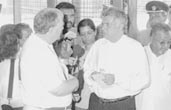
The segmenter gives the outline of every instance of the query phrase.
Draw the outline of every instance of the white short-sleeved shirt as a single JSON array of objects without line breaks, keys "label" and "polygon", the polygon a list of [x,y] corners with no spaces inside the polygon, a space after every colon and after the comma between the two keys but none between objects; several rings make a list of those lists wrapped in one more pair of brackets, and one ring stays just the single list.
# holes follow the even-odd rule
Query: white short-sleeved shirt
[{"label": "white short-sleeved shirt", "polygon": [[67,69],[59,60],[52,46],[35,35],[31,35],[28,39],[24,45],[21,56],[21,61],[20,65],[21,69],[21,78],[24,88],[24,104],[32,106],[45,108],[56,107],[65,107],[71,104],[72,99],[72,95],[71,94],[64,96],[57,96],[53,95],[48,91],[50,91],[57,88],[62,82],[66,80],[65,76],[69,77],[68,76]]},{"label": "white short-sleeved shirt", "polygon": [[[126,96],[134,95],[140,92],[149,82],[149,71],[148,67],[147,58],[144,50],[140,43],[139,43],[131,38],[127,37],[128,36],[123,35],[120,40],[115,43],[114,43],[110,41],[105,38],[103,38],[95,42],[95,43],[91,48],[86,58],[84,65],[84,72],[85,70],[84,76],[85,80],[93,92],[95,92],[99,97],[107,99],[111,99],[120,98]],[[106,87],[90,79],[91,73],[94,71],[102,71],[106,73],[109,73],[114,74],[115,78],[115,82],[111,85]]]}]

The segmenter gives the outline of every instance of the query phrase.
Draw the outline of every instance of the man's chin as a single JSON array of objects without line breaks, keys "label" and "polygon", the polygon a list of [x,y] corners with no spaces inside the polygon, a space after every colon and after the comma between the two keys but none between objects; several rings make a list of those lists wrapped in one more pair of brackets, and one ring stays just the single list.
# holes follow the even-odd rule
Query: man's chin
[{"label": "man's chin", "polygon": [[160,56],[161,55],[165,54],[167,50],[163,50],[160,52]]},{"label": "man's chin", "polygon": [[66,27],[67,25],[67,29],[71,29],[73,26],[73,24],[71,23],[67,23]]}]

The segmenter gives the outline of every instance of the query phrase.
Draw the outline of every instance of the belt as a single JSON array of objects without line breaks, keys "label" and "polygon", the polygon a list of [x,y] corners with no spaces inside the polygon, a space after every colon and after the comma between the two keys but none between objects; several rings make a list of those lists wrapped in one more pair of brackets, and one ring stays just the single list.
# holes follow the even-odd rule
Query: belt
[{"label": "belt", "polygon": [[127,96],[123,97],[114,99],[109,99],[99,98],[99,101],[102,103],[114,103],[126,100],[134,96]]},{"label": "belt", "polygon": [[47,108],[44,110],[66,110],[71,108],[71,106],[67,106],[69,107],[57,107]]},{"label": "belt", "polygon": [[44,110],[66,110],[66,108],[64,107],[55,107],[51,108],[47,108]]},{"label": "belt", "polygon": [[72,107],[69,106],[67,107],[58,107],[44,108],[31,106],[24,106],[24,109],[22,110],[66,110]]}]

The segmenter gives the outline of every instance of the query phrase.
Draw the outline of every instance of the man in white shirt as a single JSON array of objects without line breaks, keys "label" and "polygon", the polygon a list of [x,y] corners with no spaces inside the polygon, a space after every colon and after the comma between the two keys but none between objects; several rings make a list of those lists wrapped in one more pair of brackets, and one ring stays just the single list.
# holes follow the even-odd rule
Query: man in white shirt
[{"label": "man in white shirt", "polygon": [[165,24],[158,23],[153,26],[152,27],[152,40],[149,45],[145,47],[146,52],[149,60],[150,67],[151,81],[151,85],[140,94],[137,97],[137,110],[171,110],[171,50],[169,50],[169,47],[171,43],[171,39],[170,30],[169,26]]},{"label": "man in white shirt", "polygon": [[52,43],[59,39],[60,39],[60,35],[63,29],[63,16],[62,12],[57,9],[46,8],[42,10],[35,16],[34,21],[34,29],[35,33],[29,37],[27,41],[25,43],[22,50],[20,67],[21,69],[21,79],[23,84],[24,90],[23,98],[24,102],[25,105],[24,110],[64,110],[71,104],[72,98],[72,93],[78,86],[78,81],[76,78],[69,75],[66,67],[58,58],[52,46]]},{"label": "man in white shirt", "polygon": [[103,13],[102,22],[102,27],[104,38],[98,40],[91,48],[87,56],[85,61],[84,68],[85,73],[84,75],[85,81],[89,86],[93,93],[91,95],[89,105],[89,110],[135,110],[135,105],[134,96],[141,92],[148,85],[149,81],[148,67],[147,58],[144,50],[140,43],[134,40],[123,34],[124,32],[124,27],[127,23],[127,18],[124,12],[115,8],[111,7]]}]

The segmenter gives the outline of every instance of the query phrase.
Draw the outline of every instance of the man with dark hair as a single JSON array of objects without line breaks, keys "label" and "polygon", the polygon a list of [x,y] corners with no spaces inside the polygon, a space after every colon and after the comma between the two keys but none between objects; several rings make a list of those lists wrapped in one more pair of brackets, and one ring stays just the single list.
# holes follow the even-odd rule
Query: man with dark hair
[{"label": "man with dark hair", "polygon": [[[74,63],[77,59],[76,57],[80,56],[80,58],[83,54],[82,53],[82,49],[80,45],[78,45],[81,41],[80,37],[77,37],[77,30],[75,26],[76,10],[74,5],[68,2],[63,2],[59,3],[56,7],[58,9],[62,11],[64,15],[64,24],[63,35],[62,33],[60,41],[56,41],[54,44],[54,47],[57,53],[59,53],[60,57],[66,62],[66,65],[75,65],[75,63]],[[68,64],[68,62],[73,62],[70,64]],[[61,45],[59,46],[56,45]],[[58,48],[55,47],[60,47]],[[66,47],[68,48],[65,48]]]},{"label": "man with dark hair", "polygon": [[[64,15],[64,26],[63,33],[62,33],[60,41],[56,41],[54,44],[54,47],[57,53],[60,53],[61,57],[62,58],[63,58],[67,59],[65,55],[69,56],[68,57],[68,58],[70,57],[72,53],[72,49],[71,48],[66,49],[61,47],[67,47],[64,45],[70,45],[70,47],[73,45],[73,39],[76,38],[77,34],[75,33],[77,33],[75,25],[75,18],[76,10],[73,4],[72,4],[68,2],[62,2],[60,3],[57,5],[56,4],[56,8],[62,11]],[[58,46],[60,48],[56,48],[56,45],[61,45],[60,47]],[[67,41],[67,43],[63,43],[66,41]],[[68,43],[70,44],[67,44]]]},{"label": "man with dark hair", "polygon": [[68,2],[62,2],[57,5],[56,6],[57,9],[74,9],[75,11],[75,6],[72,4]]},{"label": "man with dark hair", "polygon": [[63,2],[59,3],[57,6],[56,4],[56,8],[62,11],[64,15],[64,27],[63,34],[66,34],[71,28],[75,27],[75,18],[76,10],[74,5],[68,2]]}]

